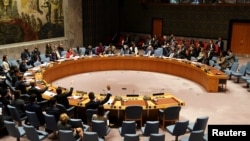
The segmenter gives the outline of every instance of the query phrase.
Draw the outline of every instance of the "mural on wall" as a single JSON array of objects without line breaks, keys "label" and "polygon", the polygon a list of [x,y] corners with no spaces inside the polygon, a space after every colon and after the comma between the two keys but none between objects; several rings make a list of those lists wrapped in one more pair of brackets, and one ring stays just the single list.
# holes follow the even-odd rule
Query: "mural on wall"
[{"label": "mural on wall", "polygon": [[63,0],[0,0],[0,45],[15,43],[22,42],[33,41],[47,39],[59,37],[64,37],[64,25],[63,4]]}]

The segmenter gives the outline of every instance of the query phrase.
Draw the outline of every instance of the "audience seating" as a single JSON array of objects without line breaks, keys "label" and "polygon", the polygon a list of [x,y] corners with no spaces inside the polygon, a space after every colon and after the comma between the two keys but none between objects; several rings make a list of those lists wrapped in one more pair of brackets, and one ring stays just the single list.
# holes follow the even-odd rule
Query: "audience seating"
[{"label": "audience seating", "polygon": [[204,134],[203,139],[203,141],[208,141],[208,134]]},{"label": "audience seating", "polygon": [[54,115],[50,115],[45,113],[44,115],[45,121],[45,132],[47,129],[50,133],[50,131],[53,132],[55,138],[56,136],[57,138],[57,134],[58,128],[57,123],[55,118]]},{"label": "audience seating", "polygon": [[146,121],[146,122],[144,126],[145,127],[141,127],[142,135],[147,136],[149,136],[153,133],[159,133],[159,121]]},{"label": "audience seating", "polygon": [[136,134],[136,122],[134,121],[122,121],[122,123],[121,127],[118,128],[120,135],[123,136],[126,134]]},{"label": "audience seating", "polygon": [[92,120],[92,130],[93,132],[97,132],[98,136],[102,138],[103,138],[109,134],[111,130],[111,128],[105,125],[105,122],[101,120]]},{"label": "audience seating", "polygon": [[233,66],[229,69],[224,70],[225,74],[228,75],[230,81],[231,77],[232,72],[236,72],[237,69],[239,64],[238,62],[235,62],[231,65]]},{"label": "audience seating", "polygon": [[21,93],[20,98],[24,100],[25,104],[29,103],[30,101],[29,102],[30,98],[30,95],[26,94],[22,94]]},{"label": "audience seating", "polygon": [[158,48],[154,50],[154,56],[157,57],[162,57],[163,55],[163,48],[162,47],[158,47]]},{"label": "audience seating", "polygon": [[31,126],[24,124],[23,127],[26,133],[28,139],[32,141],[40,141],[46,139],[46,138],[48,135],[48,133],[41,130],[35,130],[37,129],[33,126]]},{"label": "audience seating", "polygon": [[151,134],[150,134],[149,138],[144,141],[165,141],[165,135],[166,134],[162,133],[153,134],[155,133]]},{"label": "audience seating", "polygon": [[195,130],[197,131],[192,131],[189,136],[183,137],[182,137],[180,141],[202,141],[203,139],[204,134],[204,130]]},{"label": "audience seating", "polygon": [[72,130],[59,130],[58,132],[59,136],[59,140],[62,141],[81,141],[81,138],[75,139],[73,134]]},{"label": "audience seating", "polygon": [[89,125],[84,124],[82,120],[83,119],[70,118],[69,121],[73,129],[74,128],[82,128],[84,132],[87,131],[88,131],[89,127]]},{"label": "audience seating", "polygon": [[44,100],[42,101],[38,101],[37,103],[41,108],[42,110],[46,110],[45,109],[48,105],[48,100]]},{"label": "audience seating", "polygon": [[22,126],[18,126],[18,128],[15,124],[15,122],[11,121],[4,120],[4,124],[7,129],[8,132],[10,136],[14,137],[18,140],[16,141],[20,141],[20,138],[24,136],[25,135],[26,135],[24,128]]},{"label": "audience seating", "polygon": [[61,112],[62,113],[67,113],[67,115],[71,117],[76,117],[74,116],[75,114],[75,108],[76,107],[72,106],[68,108],[67,109],[64,105],[57,103],[56,106]]},{"label": "audience seating", "polygon": [[87,124],[91,126],[91,123],[93,114],[96,114],[97,113],[97,109],[86,109],[86,110]]},{"label": "audience seating", "polygon": [[168,107],[164,109],[159,109],[159,110],[158,114],[159,112],[158,119],[160,121],[162,121],[162,129],[166,128],[165,127],[165,122],[169,122],[174,123],[179,120],[179,116],[181,108],[181,106],[170,106],[172,107]]},{"label": "audience seating", "polygon": [[246,80],[247,86],[248,88],[250,83],[250,78],[249,80]]},{"label": "audience seating", "polygon": [[139,141],[140,139],[139,138],[139,134],[125,134],[123,140],[124,141]]},{"label": "audience seating", "polygon": [[38,130],[41,125],[39,120],[35,112],[27,111],[26,109],[25,113],[26,111],[26,115],[30,124],[36,128]]},{"label": "audience seating", "polygon": [[47,56],[43,53],[41,53],[40,56],[42,62],[45,63],[49,63],[50,62],[50,58],[49,57],[45,57]]},{"label": "audience seating", "polygon": [[241,65],[238,71],[232,72],[231,76],[232,75],[234,78],[235,76],[237,80],[235,81],[238,83],[239,83],[240,79],[241,76],[245,76],[246,70],[246,65]]},{"label": "audience seating", "polygon": [[207,123],[209,118],[208,116],[201,116],[203,117],[198,117],[195,122],[191,123],[189,123],[188,128],[189,131],[194,131],[201,130],[205,131],[206,127],[207,127]]},{"label": "audience seating", "polygon": [[18,125],[21,126],[22,126],[22,121],[26,120],[27,118],[27,116],[26,115],[22,117],[21,116],[18,112],[16,108],[17,107],[15,107],[11,105],[7,105],[8,108],[11,116],[14,121],[18,122]]},{"label": "audience seating", "polygon": [[178,137],[185,134],[187,130],[189,122],[188,120],[184,120],[182,121],[178,121],[173,125],[166,126],[166,131],[170,133],[171,135],[175,136],[175,141],[178,141]]},{"label": "audience seating", "polygon": [[66,56],[67,51],[65,50],[61,52],[61,57],[63,58],[67,57]]},{"label": "audience seating", "polygon": [[95,132],[84,132],[83,140],[86,141],[104,141],[104,139],[98,137],[98,134]]},{"label": "audience seating", "polygon": [[40,61],[36,61],[35,63],[34,61],[34,66],[36,67],[42,64],[41,63]]}]

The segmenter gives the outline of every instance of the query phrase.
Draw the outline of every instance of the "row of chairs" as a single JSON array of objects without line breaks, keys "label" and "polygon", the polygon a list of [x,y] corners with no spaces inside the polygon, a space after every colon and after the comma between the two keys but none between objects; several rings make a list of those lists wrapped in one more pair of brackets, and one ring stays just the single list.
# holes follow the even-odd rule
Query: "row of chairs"
[{"label": "row of chairs", "polygon": [[[176,121],[176,123],[165,127],[166,131],[170,133],[171,135],[175,136],[175,141],[178,141],[178,137],[185,134],[189,132],[191,133],[190,136],[182,138],[184,139],[182,140],[193,141],[198,141],[200,137],[200,139],[202,139],[204,135],[204,131],[206,130],[207,124],[209,117],[207,116],[201,116],[203,117],[198,117],[195,122],[189,123],[189,121],[188,120],[182,121]],[[165,136],[159,135],[159,121],[146,121],[145,125],[142,128],[141,126],[141,131],[143,136],[150,136],[153,134],[155,134],[154,138],[159,138],[159,141],[163,140],[164,141]],[[123,121],[121,127],[118,128],[119,130],[120,135],[124,137],[125,137],[128,133],[132,139],[132,134],[134,139],[138,138],[138,136],[136,132],[136,126],[137,126],[135,121]]]},{"label": "row of chairs", "polygon": [[189,123],[189,120],[187,120],[177,121],[175,124],[166,126],[166,131],[170,133],[171,135],[175,136],[175,141],[178,141],[178,137],[187,133],[187,131],[190,132],[190,135],[182,138],[181,141],[200,141],[205,140],[204,132],[206,129],[207,123],[209,118],[208,116],[204,116],[202,117],[198,117],[195,122],[191,123]]},{"label": "row of chairs", "polygon": [[[105,125],[104,121],[92,120],[92,124],[91,122],[92,127],[91,129],[92,131],[97,133],[99,137],[104,137],[108,135],[111,130],[110,128]],[[208,119],[208,117],[206,116],[204,117],[197,118],[196,122],[192,123],[186,124],[187,127],[178,127],[181,129],[185,129],[185,134],[187,129],[190,131],[205,130]],[[149,136],[152,134],[159,134],[159,121],[147,121],[145,125],[141,127],[142,134],[145,136]],[[134,121],[123,121],[122,125],[119,129],[120,135],[125,137],[126,134],[130,134],[131,136],[136,134],[136,122]],[[54,132],[55,136],[58,130],[56,122],[54,116],[45,114],[46,128]],[[31,125],[38,130],[40,126],[35,113],[30,112],[26,111],[27,116]],[[184,125],[179,123],[182,123],[178,121],[177,121],[175,125],[166,126],[166,130],[170,133],[176,136],[176,137],[178,141],[178,136],[181,135],[179,130],[177,130],[178,125]],[[79,119],[70,119],[73,128],[79,127],[79,126],[85,129],[85,133],[87,131],[89,127],[83,127],[83,122]],[[18,134],[17,138],[21,137]],[[162,136],[158,138],[163,138]],[[20,133],[22,133],[21,130]],[[20,124],[19,125],[21,128]]]},{"label": "row of chairs", "polygon": [[25,134],[29,140],[36,141],[40,141],[44,139],[48,136],[48,133],[40,130],[35,129],[33,126],[30,126],[25,124],[21,126],[16,126],[15,122],[13,121],[4,120],[4,124],[7,129],[8,132],[10,136],[12,136],[16,138],[18,140],[16,141],[20,141],[20,138],[24,136]]},{"label": "row of chairs", "polygon": [[242,80],[245,82],[246,82],[247,86],[248,87],[250,83],[250,61],[249,61],[245,64],[241,64],[243,65],[239,66],[239,63],[234,62],[231,68],[232,69],[229,69],[225,70],[225,72],[228,76],[230,81],[231,79],[233,78],[231,77],[236,78],[236,83],[239,83],[241,79]]},{"label": "row of chairs", "polygon": [[[16,126],[15,123],[16,122],[4,120],[4,123],[6,127],[9,134],[17,139],[17,141],[20,141],[20,138],[26,135],[29,140],[34,141],[40,141],[45,139],[48,137],[48,133],[44,131],[36,129],[34,126],[25,124],[21,126]],[[59,139],[61,141],[79,141],[82,139],[80,138],[74,139],[76,138],[74,138],[72,130],[60,130],[58,131]],[[99,138],[97,133],[95,132],[91,132],[85,131],[83,136],[85,141],[105,141],[101,138]]]}]

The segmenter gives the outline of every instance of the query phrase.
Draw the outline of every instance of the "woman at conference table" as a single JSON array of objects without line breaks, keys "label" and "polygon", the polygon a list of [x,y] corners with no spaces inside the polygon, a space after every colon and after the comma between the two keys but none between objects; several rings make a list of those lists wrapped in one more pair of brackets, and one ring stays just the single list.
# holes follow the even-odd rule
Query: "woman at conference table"
[{"label": "woman at conference table", "polygon": [[70,58],[75,56],[75,54],[72,49],[73,48],[69,48],[67,51],[66,56],[66,58]]}]

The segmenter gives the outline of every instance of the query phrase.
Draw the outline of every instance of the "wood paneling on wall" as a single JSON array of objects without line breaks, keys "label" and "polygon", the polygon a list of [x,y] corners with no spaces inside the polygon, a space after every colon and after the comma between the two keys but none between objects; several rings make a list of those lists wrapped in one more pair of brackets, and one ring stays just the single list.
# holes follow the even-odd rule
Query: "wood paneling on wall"
[{"label": "wood paneling on wall", "polygon": [[250,38],[249,40],[250,34],[250,23],[234,23],[232,29],[233,27],[232,31],[231,48],[234,53],[241,54],[250,54]]},{"label": "wood paneling on wall", "polygon": [[232,19],[250,19],[250,5],[239,5],[225,4],[227,5],[218,4],[214,5],[210,4],[205,4],[195,5],[187,4],[183,5],[179,4],[153,4],[147,3],[143,5],[136,0],[124,0],[122,5],[121,12],[121,17],[120,28],[122,32],[150,33],[151,33],[151,18],[163,18],[163,33],[168,35],[172,33],[178,36],[207,38],[216,39],[220,36],[224,39],[228,39],[229,21]]}]

